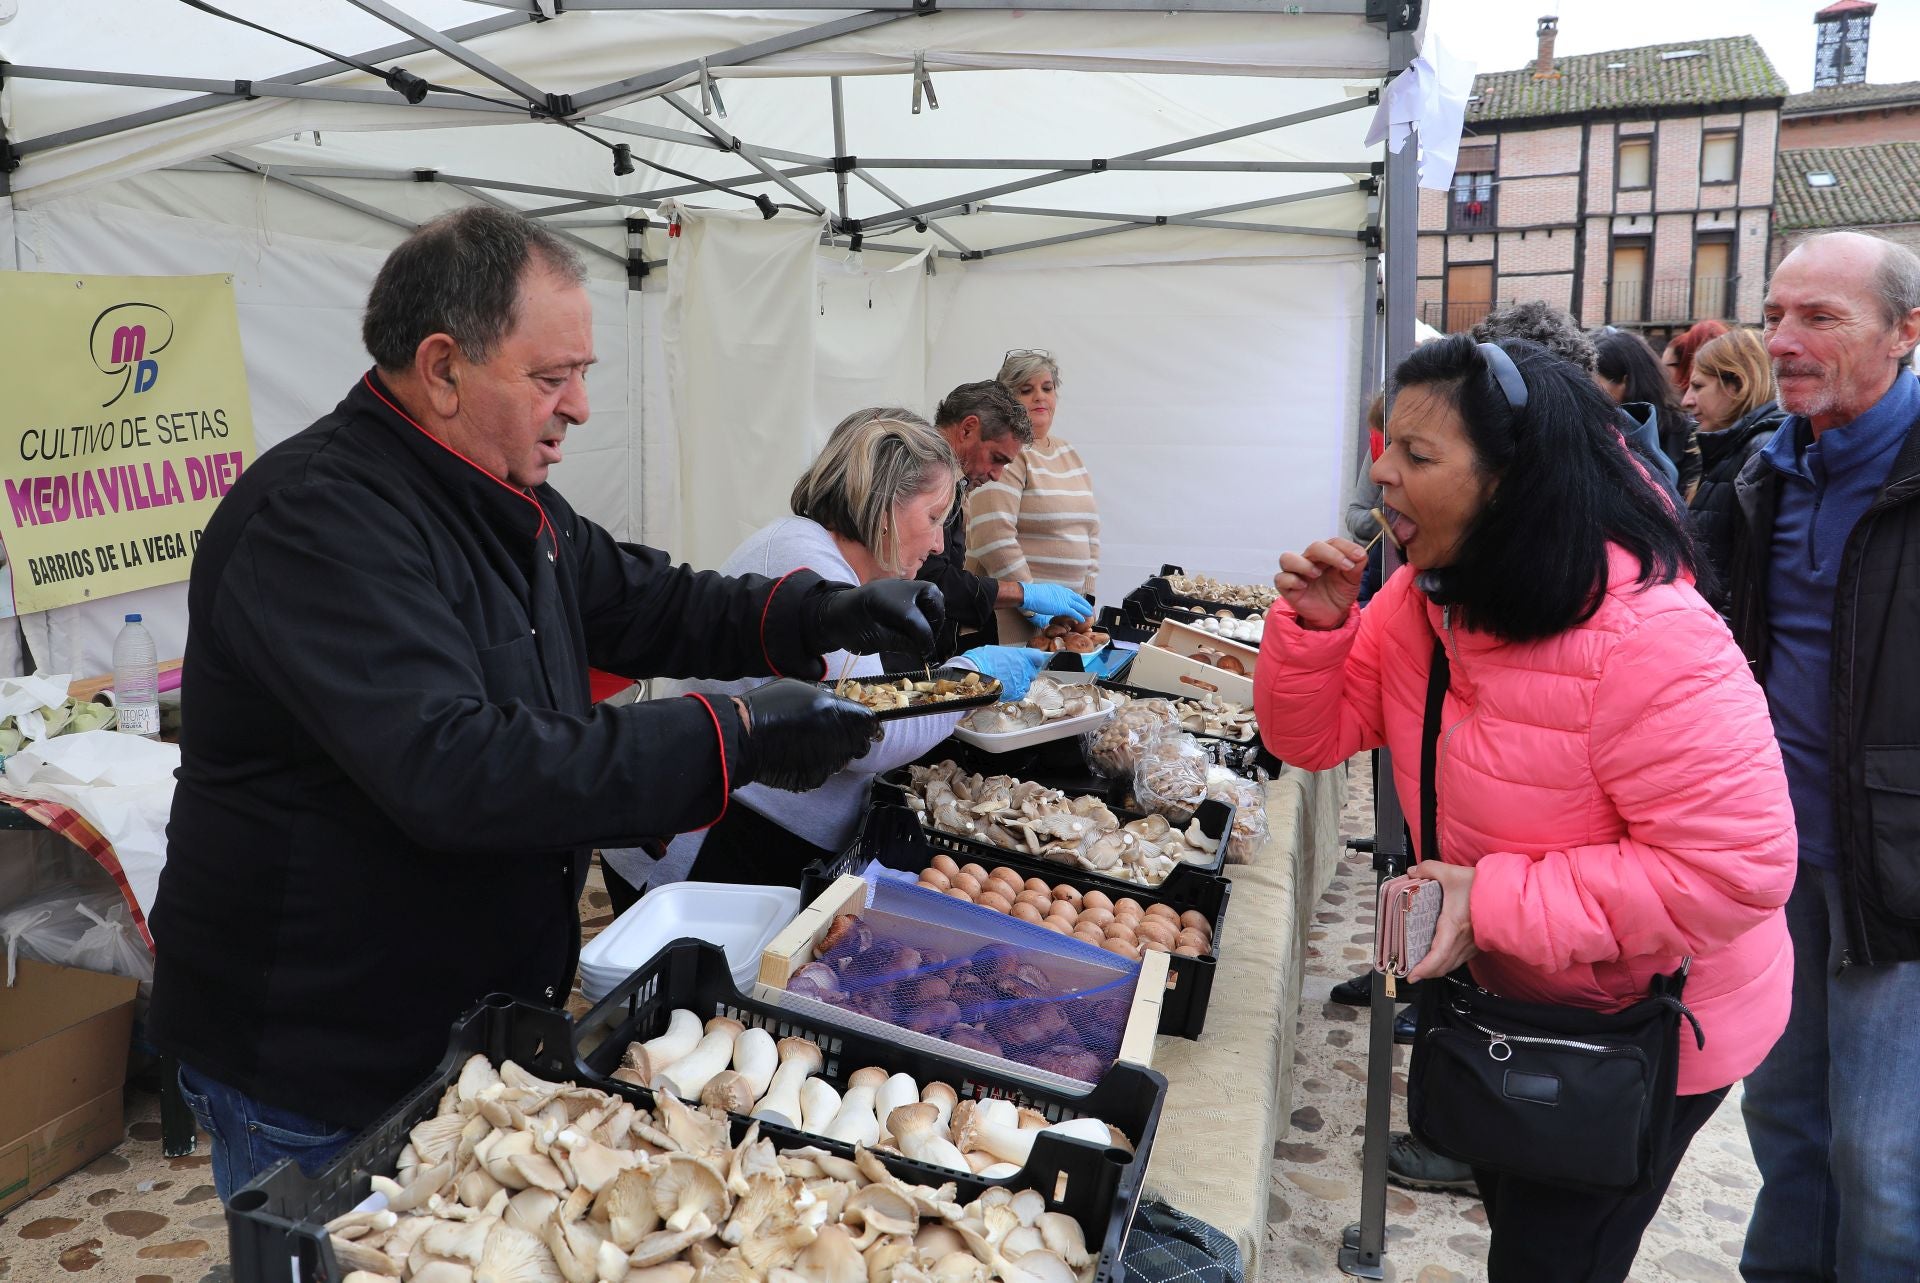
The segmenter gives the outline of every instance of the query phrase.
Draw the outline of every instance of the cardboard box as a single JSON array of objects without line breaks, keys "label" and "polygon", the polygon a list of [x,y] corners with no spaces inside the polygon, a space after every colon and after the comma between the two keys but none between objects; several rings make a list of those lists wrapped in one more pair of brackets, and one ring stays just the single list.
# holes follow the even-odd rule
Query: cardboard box
[{"label": "cardboard box", "polygon": [[124,1129],[122,1098],[137,987],[135,980],[20,959],[14,986],[0,988],[0,1215],[121,1141]]},{"label": "cardboard box", "polygon": [[[1198,699],[1210,693],[1248,708],[1254,706],[1252,675],[1258,655],[1258,648],[1217,636],[1171,619],[1163,622],[1152,639],[1142,644],[1125,681],[1132,686],[1161,691],[1180,697]],[[1213,652],[1232,655],[1241,662],[1246,675],[1236,674],[1190,657],[1203,648]]]}]

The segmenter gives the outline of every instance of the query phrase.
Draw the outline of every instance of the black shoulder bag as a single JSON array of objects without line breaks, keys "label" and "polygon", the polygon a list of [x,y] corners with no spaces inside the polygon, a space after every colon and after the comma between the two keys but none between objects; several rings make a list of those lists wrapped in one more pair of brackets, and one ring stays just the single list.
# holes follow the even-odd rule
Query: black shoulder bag
[{"label": "black shoulder bag", "polygon": [[[1680,1019],[1686,1018],[1702,1048],[1705,1034],[1680,999],[1690,958],[1673,975],[1655,977],[1648,997],[1618,1012],[1523,1002],[1493,994],[1472,984],[1465,969],[1418,987],[1418,1028],[1409,1071],[1409,1119],[1414,1136],[1432,1149],[1473,1166],[1543,1183],[1614,1195],[1647,1191],[1667,1143],[1675,1104]],[[1443,642],[1436,637],[1426,708],[1422,762],[1422,858],[1438,858],[1437,749],[1443,700],[1451,673]]]}]

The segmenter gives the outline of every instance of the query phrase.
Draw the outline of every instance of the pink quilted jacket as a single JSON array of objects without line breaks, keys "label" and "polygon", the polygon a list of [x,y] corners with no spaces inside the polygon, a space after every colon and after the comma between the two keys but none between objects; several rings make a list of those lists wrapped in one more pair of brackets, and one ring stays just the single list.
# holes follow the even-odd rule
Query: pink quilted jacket
[{"label": "pink quilted jacket", "polygon": [[1422,724],[1433,637],[1445,635],[1451,666],[1438,766],[1439,838],[1443,859],[1477,868],[1469,903],[1479,955],[1470,965],[1477,982],[1496,993],[1532,1000],[1615,1010],[1644,995],[1651,976],[1695,959],[1683,998],[1706,1030],[1704,1051],[1683,1035],[1678,1091],[1691,1095],[1728,1085],[1756,1067],[1785,1027],[1793,966],[1782,907],[1792,886],[1798,853],[1788,790],[1764,697],[1720,619],[1688,582],[1636,589],[1636,560],[1616,548],[1607,598],[1593,618],[1545,641],[1514,644],[1459,628],[1417,588],[1404,567],[1337,631],[1303,630],[1284,601],[1273,607],[1256,671],[1256,705],[1263,740],[1284,761],[1321,770],[1383,743],[1391,750],[1395,782],[1418,843]]}]

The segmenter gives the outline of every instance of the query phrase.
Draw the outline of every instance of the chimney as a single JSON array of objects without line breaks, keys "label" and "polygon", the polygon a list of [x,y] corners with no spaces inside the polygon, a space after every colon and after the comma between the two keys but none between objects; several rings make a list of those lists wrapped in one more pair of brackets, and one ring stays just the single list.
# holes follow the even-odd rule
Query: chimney
[{"label": "chimney", "polygon": [[1554,47],[1557,33],[1557,17],[1552,15],[1539,17],[1537,26],[1538,48],[1533,79],[1557,78],[1560,74],[1554,69],[1553,60]]}]

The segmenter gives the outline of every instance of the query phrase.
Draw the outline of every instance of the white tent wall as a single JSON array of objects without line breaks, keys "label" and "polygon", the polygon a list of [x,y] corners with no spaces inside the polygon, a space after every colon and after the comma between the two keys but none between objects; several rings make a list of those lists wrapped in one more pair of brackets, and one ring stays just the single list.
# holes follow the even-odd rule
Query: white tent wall
[{"label": "white tent wall", "polygon": [[1040,347],[1053,353],[1062,370],[1059,432],[1086,461],[1102,514],[1102,554],[1098,596],[1112,604],[1167,560],[1235,581],[1263,582],[1273,574],[1276,553],[1334,532],[1362,370],[1358,323],[1363,303],[1363,260],[1356,253],[1344,259],[1021,267],[1015,258],[937,276],[929,361],[928,404],[957,383],[993,376],[1007,348]]},{"label": "white tent wall", "polygon": [[[336,208],[333,219],[357,239],[371,224],[386,247],[345,244],[273,231],[251,203],[223,208],[229,219],[245,216],[249,224],[181,217],[136,207],[144,201],[121,192],[131,205],[75,198],[16,212],[5,244],[21,270],[104,275],[229,274],[233,277],[256,443],[262,451],[299,431],[333,408],[370,364],[359,340],[360,317],[374,274],[403,231]],[[594,376],[594,417],[570,433],[566,459],[553,480],[579,508],[624,538],[637,537],[640,525],[628,457],[638,449],[628,372],[628,301],[624,281],[595,280],[588,287],[595,306],[595,341],[601,360]],[[186,585],[180,582],[34,614],[19,621],[36,666],[51,671],[97,674],[111,671],[111,644],[126,611],[142,612],[162,655],[181,655],[186,635]],[[177,185],[172,197],[190,206],[207,198],[189,194],[198,175],[149,178]],[[27,663],[23,657],[0,654],[15,673]]]}]

